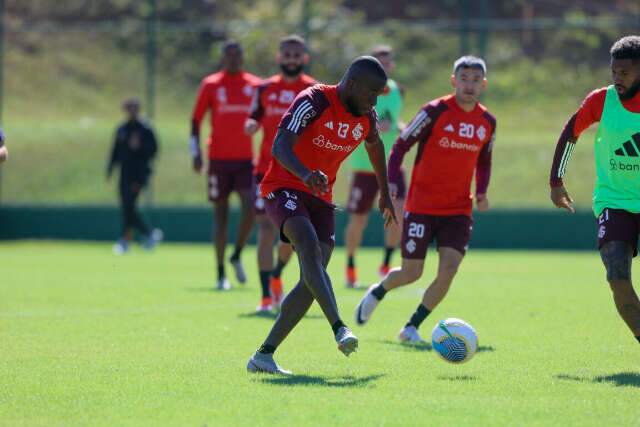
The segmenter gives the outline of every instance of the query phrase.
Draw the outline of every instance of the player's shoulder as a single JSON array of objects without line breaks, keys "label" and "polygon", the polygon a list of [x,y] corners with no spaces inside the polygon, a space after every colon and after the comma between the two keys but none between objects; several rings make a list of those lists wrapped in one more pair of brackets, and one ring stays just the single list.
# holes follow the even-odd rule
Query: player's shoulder
[{"label": "player's shoulder", "polygon": [[262,78],[249,72],[244,71],[243,70],[242,75],[243,80],[255,86],[256,85],[260,84],[263,80]]},{"label": "player's shoulder", "polygon": [[281,76],[278,74],[276,74],[260,81],[257,85],[257,88],[263,91],[273,87],[278,84],[279,84],[281,80]]},{"label": "player's shoulder", "polygon": [[320,83],[317,80],[310,76],[305,74],[302,74],[300,79],[303,84],[307,86],[313,86]]},{"label": "player's shoulder", "polygon": [[206,75],[202,80],[202,84],[205,85],[212,85],[219,84],[225,74],[221,71]]},{"label": "player's shoulder", "polygon": [[306,88],[299,93],[298,98],[307,98],[311,100],[324,101],[328,102],[331,98],[331,94],[336,90],[335,86],[328,85],[324,84],[315,84]]},{"label": "player's shoulder", "polygon": [[609,86],[598,88],[593,90],[587,94],[583,101],[583,105],[591,103],[595,103],[599,102],[604,103]]},{"label": "player's shoulder", "polygon": [[490,112],[486,106],[478,102],[478,106],[482,116],[485,119],[493,126],[491,127],[495,127],[497,121],[494,115]]},{"label": "player's shoulder", "polygon": [[447,95],[432,100],[426,103],[422,106],[422,110],[432,114],[437,113],[441,113],[451,108],[451,103],[454,96]]}]

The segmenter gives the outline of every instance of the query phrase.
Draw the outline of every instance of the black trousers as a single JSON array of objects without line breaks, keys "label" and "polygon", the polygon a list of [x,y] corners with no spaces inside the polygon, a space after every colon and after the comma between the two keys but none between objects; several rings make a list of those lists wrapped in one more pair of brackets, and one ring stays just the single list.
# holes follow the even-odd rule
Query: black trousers
[{"label": "black trousers", "polygon": [[141,234],[145,235],[149,234],[149,228],[142,218],[136,207],[137,200],[144,186],[142,183],[129,180],[120,180],[120,199],[122,218],[122,235],[125,237],[129,230],[134,229],[138,230]]}]

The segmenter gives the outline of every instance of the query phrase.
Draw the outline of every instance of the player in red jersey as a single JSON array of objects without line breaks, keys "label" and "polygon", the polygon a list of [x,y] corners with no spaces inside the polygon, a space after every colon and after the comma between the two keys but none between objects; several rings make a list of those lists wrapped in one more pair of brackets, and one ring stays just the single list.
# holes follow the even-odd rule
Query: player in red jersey
[{"label": "player in red jersey", "polygon": [[251,232],[254,216],[252,207],[253,201],[253,160],[252,139],[244,133],[243,126],[250,108],[255,86],[260,82],[259,78],[242,70],[243,60],[243,52],[239,42],[227,41],[223,46],[222,71],[210,75],[204,78],[200,86],[192,118],[192,129],[190,143],[194,169],[199,175],[204,167],[199,142],[200,125],[206,113],[210,110],[211,132],[208,141],[208,198],[214,205],[214,236],[218,270],[218,290],[226,290],[231,288],[224,271],[224,253],[227,240],[227,231],[229,204],[228,199],[231,191],[237,191],[241,201],[241,217],[234,251],[229,260],[234,268],[239,282],[245,284],[246,276],[240,260],[240,254]]},{"label": "player in red jersey", "polygon": [[365,324],[387,291],[414,282],[421,278],[428,245],[435,239],[438,247],[439,263],[436,277],[424,294],[421,304],[400,333],[399,340],[410,342],[421,342],[417,329],[427,316],[445,297],[467,249],[471,234],[473,198],[470,192],[474,171],[476,179],[476,203],[480,212],[489,209],[487,194],[490,174],[492,149],[497,121],[478,100],[486,86],[486,65],[482,59],[466,55],[455,62],[451,81],[456,93],[432,101],[423,106],[395,143],[389,159],[389,179],[392,183],[399,173],[403,157],[414,144],[419,146],[406,202],[401,246],[402,250],[402,267],[393,269],[379,284],[371,286],[357,307],[355,315],[357,323]]},{"label": "player in red jersey", "polygon": [[[261,182],[272,158],[271,151],[280,120],[299,92],[315,84],[315,80],[303,73],[304,66],[309,60],[305,40],[298,35],[291,35],[281,39],[277,59],[281,72],[267,79],[259,85],[254,96],[250,114],[245,123],[245,133],[252,136],[262,127],[263,134],[259,157],[253,172],[257,184]],[[274,271],[273,249],[276,238],[276,230],[269,218],[265,215],[264,200],[260,197],[258,184],[255,204],[256,221],[258,225],[257,249],[259,270],[262,292],[261,302],[257,309],[259,311],[270,311],[272,306],[279,307],[283,298],[282,282],[280,276],[283,268],[291,257],[293,250],[289,244],[279,244],[278,249],[278,261]]]},{"label": "player in red jersey", "polygon": [[358,340],[341,320],[330,280],[326,270],[334,244],[334,206],[332,202],[332,190],[340,164],[364,140],[381,189],[380,208],[384,215],[387,226],[396,220],[387,182],[384,147],[377,130],[377,118],[373,109],[386,84],[386,74],[380,63],[373,57],[360,57],[353,62],[338,85],[316,85],[300,93],[281,121],[272,152],[274,157],[261,184],[261,192],[266,199],[266,211],[279,230],[282,241],[292,243],[298,255],[301,274],[300,281],[285,298],[280,314],[263,344],[250,359],[247,366],[248,372],[261,372],[291,374],[278,366],[273,359],[273,352],[293,329],[316,299],[332,328],[339,350],[348,356],[357,349]]}]

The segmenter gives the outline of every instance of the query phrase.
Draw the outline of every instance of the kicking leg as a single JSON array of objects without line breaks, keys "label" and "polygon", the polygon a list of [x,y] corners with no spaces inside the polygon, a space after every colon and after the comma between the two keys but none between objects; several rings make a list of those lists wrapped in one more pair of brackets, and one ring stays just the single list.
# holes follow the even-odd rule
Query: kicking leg
[{"label": "kicking leg", "polygon": [[349,217],[349,222],[345,230],[345,243],[347,254],[347,259],[346,282],[347,287],[352,288],[357,287],[357,271],[355,265],[355,253],[357,249],[361,244],[363,232],[366,227],[368,220],[368,214],[364,213],[351,213]]},{"label": "kicking leg", "polygon": [[257,241],[257,251],[259,272],[262,292],[262,301],[259,310],[270,310],[272,301],[272,295],[270,291],[270,283],[273,266],[273,248],[276,237],[276,231],[274,226],[266,215],[262,214],[256,216],[256,222],[258,226]]},{"label": "kicking leg", "polygon": [[243,190],[239,192],[241,204],[241,211],[237,237],[234,250],[229,260],[233,267],[238,281],[242,284],[245,284],[247,279],[245,272],[240,259],[241,253],[251,233],[254,221],[253,198],[253,190]]},{"label": "kicking leg", "polygon": [[621,241],[610,241],[602,246],[600,250],[600,254],[607,271],[607,280],[613,293],[614,302],[620,315],[636,338],[640,341],[640,302],[632,284],[631,277],[631,268],[633,253],[633,249],[629,243]]},{"label": "kicking leg", "polygon": [[229,207],[228,202],[228,197],[214,202],[214,213],[215,219],[213,229],[213,236],[218,272],[218,290],[225,290],[230,287],[226,278],[224,267],[224,256],[227,239],[228,227],[228,211]]},{"label": "kicking leg", "polygon": [[282,302],[284,294],[281,274],[283,269],[289,261],[293,253],[293,249],[291,245],[286,243],[280,242],[277,249],[278,255],[277,262],[272,274],[270,285],[270,289],[273,300],[273,303],[277,308]]}]

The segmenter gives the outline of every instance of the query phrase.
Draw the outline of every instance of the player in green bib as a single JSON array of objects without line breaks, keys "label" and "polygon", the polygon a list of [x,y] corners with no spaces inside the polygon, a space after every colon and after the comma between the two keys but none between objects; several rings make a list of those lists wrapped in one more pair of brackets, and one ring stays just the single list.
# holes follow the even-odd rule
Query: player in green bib
[{"label": "player in green bib", "polygon": [[593,196],[593,210],[597,219],[599,251],[607,272],[607,277],[617,310],[640,343],[640,302],[631,282],[631,270],[632,258],[636,256],[640,231],[640,36],[627,36],[617,41],[611,48],[611,67],[614,84],[594,91],[589,94],[578,111],[567,122],[557,145],[550,176],[551,199],[555,206],[574,212],[573,202],[563,184],[563,178],[577,139],[582,132],[595,122],[599,122],[594,147],[596,170],[597,175]]},{"label": "player in green bib", "polygon": [[[378,191],[378,185],[365,148],[362,144],[354,152],[350,157],[350,163],[352,171],[351,186],[347,205],[350,216],[349,222],[345,232],[345,239],[347,251],[346,285],[351,288],[358,287],[357,273],[355,262],[355,253],[362,240],[363,232],[367,224],[368,218]],[[388,79],[384,94],[377,98],[376,110],[379,119],[380,135],[385,147],[387,157],[403,125],[400,119],[403,101],[400,87],[394,80]],[[399,189],[394,204],[399,224],[392,224],[385,232],[385,249],[383,261],[379,269],[379,273],[383,278],[388,271],[392,253],[399,243],[402,229],[401,215],[406,189],[404,175],[396,182],[389,182]],[[376,46],[370,54],[380,61],[389,76],[395,67],[392,48],[388,46]]]}]

